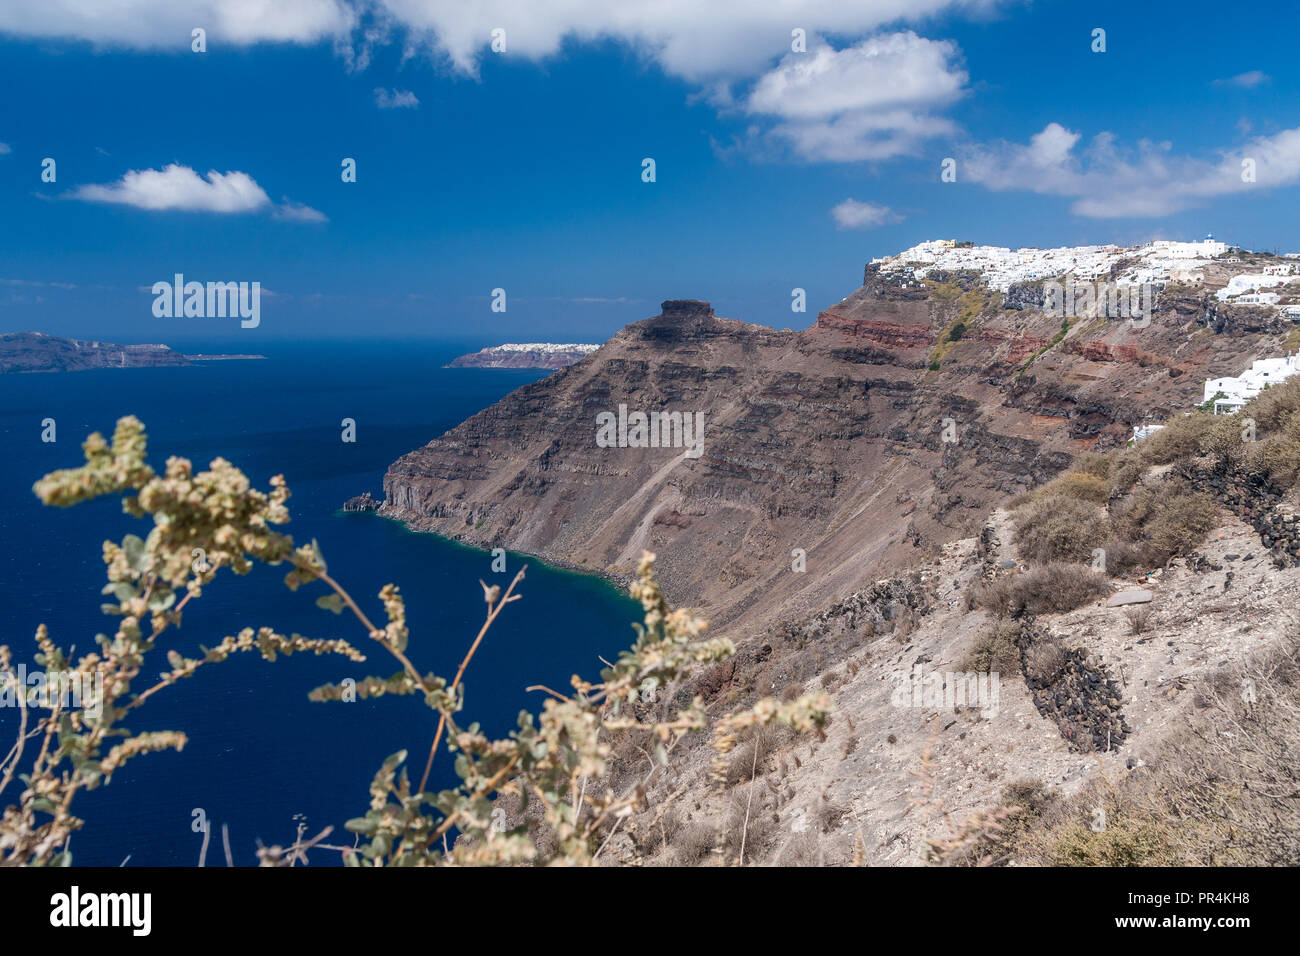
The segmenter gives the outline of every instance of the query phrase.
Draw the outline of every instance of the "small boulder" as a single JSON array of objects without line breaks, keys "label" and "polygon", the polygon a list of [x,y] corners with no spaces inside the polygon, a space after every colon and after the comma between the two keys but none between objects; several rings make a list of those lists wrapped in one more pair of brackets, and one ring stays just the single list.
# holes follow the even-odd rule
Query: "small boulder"
[{"label": "small boulder", "polygon": [[1111,596],[1106,603],[1106,607],[1119,607],[1137,604],[1150,603],[1154,596],[1152,591],[1145,589],[1131,589],[1129,590],[1121,591]]}]

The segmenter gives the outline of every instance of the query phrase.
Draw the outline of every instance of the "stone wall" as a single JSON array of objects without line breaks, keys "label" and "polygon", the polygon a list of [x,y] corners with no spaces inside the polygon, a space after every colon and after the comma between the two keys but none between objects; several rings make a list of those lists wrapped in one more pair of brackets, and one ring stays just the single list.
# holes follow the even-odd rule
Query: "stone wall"
[{"label": "stone wall", "polygon": [[1260,536],[1262,545],[1269,549],[1275,565],[1282,568],[1300,565],[1300,517],[1281,504],[1284,492],[1272,485],[1258,471],[1222,460],[1216,466],[1198,471],[1195,478],[1198,485],[1213,496],[1232,512],[1252,526]]}]

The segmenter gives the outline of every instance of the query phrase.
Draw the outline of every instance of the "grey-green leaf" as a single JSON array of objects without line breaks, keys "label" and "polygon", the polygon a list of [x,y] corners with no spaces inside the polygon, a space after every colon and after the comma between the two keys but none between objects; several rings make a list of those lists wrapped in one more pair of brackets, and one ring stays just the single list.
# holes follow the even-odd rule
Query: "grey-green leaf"
[{"label": "grey-green leaf", "polygon": [[316,600],[316,605],[337,614],[341,614],[345,606],[342,597],[334,592],[320,597]]}]

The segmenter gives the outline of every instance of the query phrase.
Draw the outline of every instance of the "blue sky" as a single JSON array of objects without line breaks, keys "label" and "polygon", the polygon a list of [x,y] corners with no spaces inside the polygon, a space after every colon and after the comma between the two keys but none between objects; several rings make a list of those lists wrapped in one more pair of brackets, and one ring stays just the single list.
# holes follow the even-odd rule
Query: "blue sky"
[{"label": "blue sky", "polygon": [[[1300,16],[1290,4],[1254,4],[1240,14],[1225,4],[790,0],[776,11],[742,2],[567,2],[489,0],[472,6],[408,0],[285,0],[252,20],[228,0],[122,0],[106,15],[103,0],[0,1],[0,331],[32,330],[121,341],[264,340],[415,337],[476,341],[600,341],[670,298],[708,298],[720,315],[798,329],[859,285],[863,262],[937,236],[1019,247],[1200,237],[1206,233],[1256,249],[1300,250],[1295,224],[1300,181],[1300,70],[1292,53]],[[195,281],[259,281],[265,291],[257,330],[223,318],[155,318],[149,286],[178,272]],[[192,53],[190,27],[206,25],[207,52]],[[808,312],[791,313],[791,288],[807,289]],[[341,182],[342,158],[357,159],[357,183]],[[493,27],[506,29],[504,54],[488,49]],[[941,161],[955,158],[957,182],[940,182]],[[507,312],[490,311],[491,291],[506,289]],[[656,160],[656,182],[642,182],[642,158]],[[56,160],[56,182],[40,181],[44,158]],[[1241,159],[1255,160],[1255,182],[1241,182]],[[806,52],[792,51],[791,29],[806,31]],[[1105,52],[1092,52],[1094,28],[1105,29]]]}]

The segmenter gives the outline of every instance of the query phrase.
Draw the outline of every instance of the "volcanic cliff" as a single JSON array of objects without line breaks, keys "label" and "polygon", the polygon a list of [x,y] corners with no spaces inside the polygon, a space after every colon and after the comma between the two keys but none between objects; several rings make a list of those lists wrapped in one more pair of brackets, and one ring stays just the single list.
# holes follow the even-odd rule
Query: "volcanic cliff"
[{"label": "volcanic cliff", "polygon": [[[1135,424],[1165,420],[1200,401],[1204,378],[1237,373],[1253,359],[1281,352],[1285,324],[1261,311],[1218,304],[1206,288],[1172,285],[1161,291],[1149,324],[1095,317],[1063,321],[1042,311],[1041,290],[1032,287],[994,293],[969,273],[938,274],[921,283],[901,282],[867,267],[863,287],[824,312],[803,332],[782,331],[715,316],[707,302],[665,301],[660,315],[629,325],[585,360],[519,390],[394,463],[385,475],[382,513],[471,544],[534,553],[551,562],[624,578],[644,548],[659,554],[659,573],[672,603],[701,608],[717,630],[741,639],[773,621],[816,610],[960,537],[975,533],[995,503],[1054,476],[1083,450],[1123,445]],[[703,454],[692,458],[680,447],[599,447],[597,414],[632,411],[704,413]]]}]

